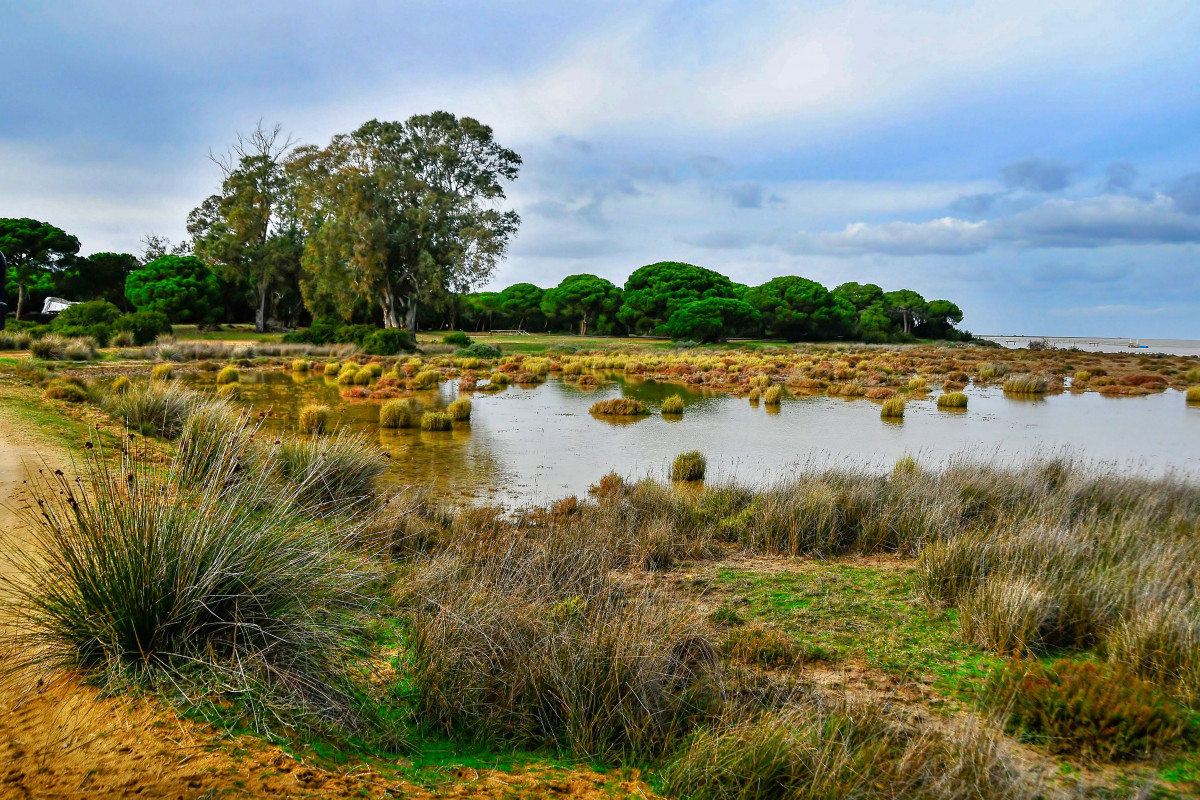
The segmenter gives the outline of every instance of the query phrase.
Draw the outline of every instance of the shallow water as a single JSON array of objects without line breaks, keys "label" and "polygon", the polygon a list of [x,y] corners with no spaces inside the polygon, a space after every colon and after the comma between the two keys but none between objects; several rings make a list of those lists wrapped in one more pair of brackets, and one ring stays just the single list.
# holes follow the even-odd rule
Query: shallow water
[{"label": "shallow water", "polygon": [[1193,356],[1200,355],[1200,340],[1178,339],[1134,339],[1111,337],[1065,337],[1010,335],[982,335],[978,338],[989,340],[1009,349],[1026,348],[1032,342],[1042,342],[1048,347],[1059,349],[1076,349],[1088,352],[1125,353],[1132,355],[1162,354],[1180,356]]},{"label": "shallow water", "polygon": [[[447,432],[379,429],[377,401],[343,401],[333,380],[260,371],[242,375],[242,402],[270,413],[264,423],[267,430],[291,430],[302,405],[318,401],[332,406],[338,423],[376,438],[392,459],[391,475],[400,483],[431,483],[445,495],[513,505],[585,494],[588,487],[610,470],[627,477],[664,476],[673,457],[682,451],[698,449],[708,458],[708,477],[761,485],[780,480],[799,465],[836,462],[885,471],[906,454],[933,468],[956,456],[1019,462],[1036,455],[1068,454],[1118,465],[1124,471],[1157,475],[1171,470],[1200,477],[1200,406],[1186,403],[1179,390],[1138,397],[1107,398],[1096,393],[1060,394],[1034,400],[1007,397],[999,387],[968,388],[969,408],[965,411],[938,411],[935,392],[909,401],[903,422],[882,421],[878,402],[820,396],[787,398],[777,410],[723,393],[693,391],[681,386],[610,375],[592,391],[554,379],[533,388],[513,386],[497,394],[472,393],[472,420]],[[624,395],[640,399],[656,413],[636,420],[613,421],[589,415],[593,402]],[[426,408],[441,408],[457,397],[456,383],[448,380],[439,389],[415,394]],[[686,399],[683,418],[670,421],[657,414],[661,399],[678,392]]]}]

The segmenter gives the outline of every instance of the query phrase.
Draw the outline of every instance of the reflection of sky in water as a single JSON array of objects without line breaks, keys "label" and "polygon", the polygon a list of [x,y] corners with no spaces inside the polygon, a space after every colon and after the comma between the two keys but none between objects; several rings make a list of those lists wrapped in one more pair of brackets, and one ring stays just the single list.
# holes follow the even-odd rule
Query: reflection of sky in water
[{"label": "reflection of sky in water", "polygon": [[[702,393],[651,381],[608,381],[591,391],[553,379],[535,388],[511,387],[497,394],[473,393],[472,421],[448,433],[377,429],[378,402],[343,402],[334,383],[319,377],[304,379],[277,372],[244,373],[242,401],[272,412],[266,424],[269,429],[292,428],[300,407],[313,401],[332,405],[339,423],[371,434],[392,457],[395,480],[404,483],[433,483],[447,495],[506,502],[550,501],[569,494],[579,494],[612,469],[625,476],[664,475],[674,455],[696,448],[708,457],[709,477],[753,484],[772,483],[803,463],[843,463],[885,469],[907,453],[932,468],[961,453],[980,459],[1019,460],[1036,453],[1053,454],[1066,449],[1079,457],[1117,463],[1130,471],[1158,474],[1170,468],[1200,476],[1200,406],[1186,404],[1179,391],[1131,398],[1107,398],[1095,393],[1053,395],[1035,401],[1006,397],[998,387],[968,390],[970,401],[967,412],[938,411],[934,393],[908,403],[903,423],[881,421],[877,402],[820,396],[786,399],[779,411],[722,393]],[[623,394],[641,399],[656,412],[652,416],[618,423],[592,417],[587,411],[594,402]],[[656,413],[661,399],[677,392],[686,398],[684,418],[669,422]],[[456,397],[456,384],[447,381],[437,390],[417,394],[426,407],[441,407]]]}]

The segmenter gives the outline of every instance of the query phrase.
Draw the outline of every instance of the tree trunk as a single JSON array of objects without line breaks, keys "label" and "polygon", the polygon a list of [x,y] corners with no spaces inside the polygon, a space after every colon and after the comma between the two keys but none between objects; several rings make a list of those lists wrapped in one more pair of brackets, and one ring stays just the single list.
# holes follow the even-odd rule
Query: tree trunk
[{"label": "tree trunk", "polygon": [[267,299],[267,292],[264,286],[260,284],[257,291],[257,303],[255,321],[255,329],[256,333],[265,333],[265,314]]},{"label": "tree trunk", "polygon": [[582,317],[581,321],[580,336],[587,336],[588,324],[588,317],[589,315],[585,312]]},{"label": "tree trunk", "polygon": [[22,318],[23,311],[26,298],[26,286],[22,283],[18,283],[18,300],[16,312],[16,320],[21,320]]},{"label": "tree trunk", "polygon": [[389,287],[382,289],[380,296],[380,303],[383,314],[383,320],[385,328],[402,328],[400,317],[397,307],[397,299],[393,290]]},{"label": "tree trunk", "polygon": [[410,297],[406,309],[404,320],[404,328],[414,334],[416,333],[417,323],[417,313],[418,307],[415,297]]}]

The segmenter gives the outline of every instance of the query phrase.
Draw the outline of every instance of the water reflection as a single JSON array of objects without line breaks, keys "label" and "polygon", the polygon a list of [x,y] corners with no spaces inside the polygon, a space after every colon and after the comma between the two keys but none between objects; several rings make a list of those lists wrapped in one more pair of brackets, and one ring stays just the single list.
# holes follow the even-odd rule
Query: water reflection
[{"label": "water reflection", "polygon": [[[497,393],[474,392],[472,419],[448,432],[379,429],[378,402],[344,400],[335,381],[285,372],[242,372],[242,402],[269,413],[264,424],[270,429],[293,429],[300,407],[313,402],[333,407],[335,424],[366,432],[392,457],[391,476],[400,483],[430,483],[446,495],[509,503],[545,502],[570,494],[581,494],[610,469],[627,476],[664,475],[672,458],[683,450],[700,449],[709,460],[709,476],[760,485],[779,479],[803,462],[847,462],[885,470],[906,454],[933,468],[965,450],[982,459],[1017,459],[1067,448],[1079,456],[1119,463],[1131,471],[1158,474],[1172,468],[1200,475],[1200,406],[1187,404],[1179,391],[1129,398],[1110,398],[1094,393],[1064,394],[1035,398],[1005,396],[999,388],[968,387],[969,405],[966,410],[937,409],[935,391],[909,400],[903,420],[881,420],[878,402],[827,396],[786,397],[780,407],[754,403],[727,394],[613,374],[599,375],[599,387],[582,387],[553,378],[539,386],[511,386]],[[623,396],[636,397],[656,413],[633,421],[593,417],[588,410],[596,401]],[[436,389],[413,394],[423,408],[441,409],[458,396],[456,383],[449,380]],[[682,418],[665,419],[657,412],[663,398],[681,394],[686,408]]]}]

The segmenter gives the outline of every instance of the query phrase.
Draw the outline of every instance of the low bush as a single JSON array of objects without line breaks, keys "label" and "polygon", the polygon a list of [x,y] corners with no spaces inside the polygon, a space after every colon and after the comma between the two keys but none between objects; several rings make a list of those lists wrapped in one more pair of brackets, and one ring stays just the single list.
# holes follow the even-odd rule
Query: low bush
[{"label": "low bush", "polygon": [[156,311],[138,311],[119,317],[113,324],[114,330],[119,333],[123,332],[131,336],[134,344],[142,346],[155,342],[161,336],[169,336],[174,332],[169,319],[164,313]]},{"label": "low bush", "polygon": [[965,409],[968,404],[968,396],[961,392],[942,393],[938,398],[937,403],[938,408],[947,409]]},{"label": "low bush", "polygon": [[455,421],[469,421],[471,414],[471,400],[466,397],[460,397],[450,403],[446,409],[446,413]]},{"label": "low bush", "polygon": [[448,413],[437,411],[426,411],[421,418],[421,429],[427,431],[448,431],[452,429],[453,425],[453,417]]},{"label": "low bush", "polygon": [[903,419],[906,404],[904,398],[895,397],[884,401],[881,408],[881,417],[885,419]]},{"label": "low bush", "polygon": [[1003,714],[1008,728],[1055,752],[1112,760],[1145,758],[1164,746],[1180,744],[1195,739],[1196,729],[1187,712],[1168,699],[1158,687],[1119,667],[1062,659],[1049,663],[1015,661],[994,673],[985,691],[991,705]]},{"label": "low bush", "polygon": [[502,353],[499,347],[480,342],[475,342],[461,349],[455,355],[466,358],[496,359],[501,357]]},{"label": "low bush", "polygon": [[62,378],[52,380],[48,383],[43,393],[45,398],[75,403],[81,403],[89,400],[89,393],[86,387],[79,382],[72,381]]},{"label": "low bush", "polygon": [[461,348],[467,348],[471,346],[472,342],[471,338],[464,332],[460,331],[454,331],[442,337],[442,344],[456,345]]},{"label": "low bush", "polygon": [[327,429],[331,410],[328,406],[319,404],[311,404],[303,406],[298,415],[297,428],[301,433],[310,434],[323,434]]},{"label": "low bush", "polygon": [[649,415],[649,409],[643,404],[635,399],[621,397],[597,402],[591,406],[590,413],[594,415],[613,416],[634,416]]},{"label": "low bush", "polygon": [[671,479],[675,481],[699,481],[704,479],[707,465],[706,459],[700,451],[689,451],[678,455],[673,461],[670,472]]},{"label": "low bush", "polygon": [[416,349],[416,339],[409,331],[393,328],[386,328],[375,331],[367,337],[359,344],[365,352],[372,355],[389,356],[397,355],[403,352],[411,352]]}]

